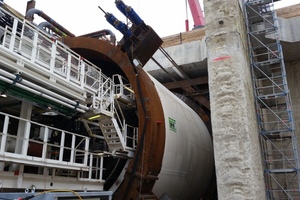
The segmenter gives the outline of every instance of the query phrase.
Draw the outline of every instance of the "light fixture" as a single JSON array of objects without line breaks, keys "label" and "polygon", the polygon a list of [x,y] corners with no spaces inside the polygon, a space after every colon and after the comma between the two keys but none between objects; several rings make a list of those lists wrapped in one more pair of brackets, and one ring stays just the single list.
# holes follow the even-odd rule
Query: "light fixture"
[{"label": "light fixture", "polygon": [[96,115],[89,117],[88,120],[93,120],[101,117],[101,115]]},{"label": "light fixture", "polygon": [[1,97],[6,98],[8,96],[4,93],[6,92],[2,92],[0,95]]},{"label": "light fixture", "polygon": [[124,86],[125,89],[134,94],[134,91],[130,88],[126,86]]},{"label": "light fixture", "polygon": [[43,112],[42,115],[49,116],[56,116],[59,114],[53,111],[45,111],[47,112]]}]

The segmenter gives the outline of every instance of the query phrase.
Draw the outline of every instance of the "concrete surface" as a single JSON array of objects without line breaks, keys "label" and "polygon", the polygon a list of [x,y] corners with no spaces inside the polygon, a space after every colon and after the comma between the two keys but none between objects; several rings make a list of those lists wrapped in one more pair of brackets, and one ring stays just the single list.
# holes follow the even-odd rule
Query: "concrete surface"
[{"label": "concrete surface", "polygon": [[294,118],[295,132],[297,136],[298,142],[298,149],[300,146],[299,147],[300,141],[300,90],[299,88],[300,84],[299,80],[300,74],[300,62],[298,61],[294,62],[290,62],[285,64],[287,76],[288,84],[291,96],[291,98],[293,113]]},{"label": "concrete surface", "polygon": [[300,31],[299,27],[300,23],[300,16],[296,17],[287,19],[282,18],[278,18],[280,30],[280,39],[281,41],[290,42],[299,42],[300,40]]},{"label": "concrete surface", "polygon": [[[201,38],[203,39],[164,48],[169,54],[182,69],[189,75],[193,77],[205,76],[207,71],[207,51],[205,41],[205,37]],[[281,18],[279,15],[278,20],[280,31],[280,38],[283,43],[283,51],[287,53],[284,54],[286,61],[293,61],[300,60],[300,57],[298,52],[300,48],[300,16],[293,17],[289,18]],[[170,81],[167,74],[160,69],[151,59],[143,68],[158,80],[163,83]],[[181,76],[174,70],[175,67],[164,57],[162,53],[158,51],[153,56],[167,71],[175,77]]]},{"label": "concrete surface", "polygon": [[204,3],[206,14],[206,41],[208,56],[208,67],[210,98],[212,127],[213,133],[214,151],[216,167],[218,198],[222,200],[255,199],[266,200],[262,165],[261,160],[260,144],[258,138],[258,130],[255,112],[253,93],[246,41],[246,34],[242,11],[237,0],[233,1],[217,0],[213,1],[209,0],[205,0]]},{"label": "concrete surface", "polygon": [[[215,157],[219,199],[233,200],[238,199],[265,199],[265,189],[261,159],[260,154],[261,154],[255,112],[253,94],[247,48],[244,21],[242,11],[241,0],[228,1],[226,0],[204,0],[206,16],[205,36],[198,40],[166,47],[165,49],[180,67],[190,76],[202,77],[209,76],[210,103],[213,132]],[[280,39],[282,43],[288,82],[291,94],[296,132],[299,143],[300,141],[299,131],[300,127],[300,92],[299,88],[300,66],[300,56],[299,52],[300,48],[300,16],[296,16],[294,12],[300,13],[294,6],[290,8],[280,9],[278,21],[280,29]],[[166,73],[161,70],[154,62],[148,62],[145,69],[158,80],[163,83],[172,82]],[[179,80],[180,76],[169,61],[158,51],[154,56],[169,73]],[[292,9],[293,13],[285,12]],[[290,17],[280,17],[280,15],[288,16]]]}]

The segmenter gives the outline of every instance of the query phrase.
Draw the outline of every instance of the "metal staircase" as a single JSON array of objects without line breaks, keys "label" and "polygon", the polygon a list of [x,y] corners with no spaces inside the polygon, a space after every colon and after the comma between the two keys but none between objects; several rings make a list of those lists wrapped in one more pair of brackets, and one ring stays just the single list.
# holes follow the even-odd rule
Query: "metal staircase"
[{"label": "metal staircase", "polygon": [[251,64],[253,85],[256,103],[256,109],[259,128],[261,147],[265,170],[264,173],[268,199],[299,199],[300,195],[300,183],[299,160],[297,139],[295,135],[293,115],[284,62],[283,54],[279,38],[277,17],[274,8],[273,0],[247,0],[244,5]]},{"label": "metal staircase", "polygon": [[107,117],[103,117],[98,121],[99,125],[100,128],[103,134],[104,138],[107,143],[108,147],[113,151],[126,149],[125,148],[125,140],[120,129],[118,124],[115,118]]},{"label": "metal staircase", "polygon": [[111,154],[114,156],[116,156],[128,158],[133,156],[137,143],[138,127],[133,127],[127,124],[123,112],[123,110],[127,108],[131,108],[135,107],[134,96],[133,92],[129,83],[125,83],[125,80],[119,75],[113,75],[113,88],[107,89],[114,92],[106,97],[105,96],[106,92],[104,90],[100,98],[103,102],[100,107],[94,110],[92,116],[87,116],[81,119],[89,133],[91,137],[99,138],[105,141],[107,145],[107,153]]}]

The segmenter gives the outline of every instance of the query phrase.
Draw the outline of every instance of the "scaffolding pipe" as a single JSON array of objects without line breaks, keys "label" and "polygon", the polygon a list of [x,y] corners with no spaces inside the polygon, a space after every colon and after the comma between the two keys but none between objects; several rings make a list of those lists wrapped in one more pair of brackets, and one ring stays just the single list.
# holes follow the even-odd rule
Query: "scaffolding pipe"
[{"label": "scaffolding pipe", "polygon": [[49,100],[57,103],[67,107],[71,109],[73,109],[82,113],[83,113],[87,112],[81,109],[76,108],[76,107],[61,101],[53,98],[50,96],[41,92],[39,92],[23,85],[19,83],[15,83],[14,81],[1,76],[0,75],[0,80],[1,80],[7,83],[11,84],[18,85],[18,87],[27,91],[28,92],[30,92],[41,97],[43,97]]},{"label": "scaffolding pipe", "polygon": [[[53,92],[46,90],[45,89],[27,81],[23,79],[22,82],[24,85],[19,84],[19,86],[23,86],[25,88],[21,88],[30,92],[34,91],[34,93],[39,95],[42,96],[42,95],[48,99],[52,101],[55,101],[54,97],[60,100],[56,100],[57,103],[61,103],[64,105],[68,106],[69,108],[73,108],[78,107],[80,111],[81,112],[85,113],[85,111],[89,110],[89,108],[85,106],[81,105],[76,105],[79,104],[75,101],[72,101]],[[7,78],[0,76],[0,79],[6,82],[11,84],[15,82],[9,78],[12,78],[15,79],[15,75],[10,74],[0,69],[1,74],[3,74],[7,75]],[[36,90],[40,90],[39,92]]]},{"label": "scaffolding pipe", "polygon": [[90,37],[94,38],[101,37],[104,35],[110,35],[110,43],[114,45],[115,45],[116,40],[116,36],[115,35],[111,30],[107,29],[105,29],[98,31],[94,32],[79,36],[80,37]]},{"label": "scaffolding pipe", "polygon": [[34,8],[33,8],[29,10],[28,11],[26,14],[25,19],[26,19],[32,22],[34,18],[34,14],[36,14],[38,15],[54,26],[58,28],[58,29],[64,33],[64,37],[65,36],[75,37],[75,35],[70,32],[62,26],[59,24],[54,20],[42,11]]},{"label": "scaffolding pipe", "polygon": [[[75,106],[77,103],[76,101],[72,101],[58,94],[45,89],[32,83],[28,81],[23,79],[22,82],[23,84],[27,86],[48,94],[54,97],[66,102]],[[5,71],[0,69],[1,74],[2,74],[7,77],[13,79],[15,79],[15,75],[9,73]],[[78,107],[85,110],[89,110],[89,108],[85,106],[81,105],[78,105]]]},{"label": "scaffolding pipe", "polygon": [[60,30],[54,26],[52,26],[54,25],[46,21],[45,22],[41,22],[38,26],[40,29],[44,30],[44,28],[48,28],[60,36],[65,36],[65,33],[64,33]]}]

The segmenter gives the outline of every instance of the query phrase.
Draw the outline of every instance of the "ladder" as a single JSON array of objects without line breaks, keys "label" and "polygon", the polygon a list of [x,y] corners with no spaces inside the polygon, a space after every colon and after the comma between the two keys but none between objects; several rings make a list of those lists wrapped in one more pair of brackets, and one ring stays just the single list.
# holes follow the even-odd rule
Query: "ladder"
[{"label": "ladder", "polygon": [[298,143],[295,135],[293,115],[284,62],[283,54],[279,38],[277,17],[274,8],[274,0],[247,0],[244,5],[246,23],[252,75],[254,92],[256,104],[256,109],[262,153],[264,164],[264,173],[266,188],[268,199],[298,199],[300,195],[300,181],[299,166]]},{"label": "ladder", "polygon": [[118,124],[115,118],[109,117],[103,117],[98,121],[99,125],[99,126],[103,134],[105,141],[106,141],[109,148],[115,151],[118,150],[125,150],[125,140],[120,129]]}]

